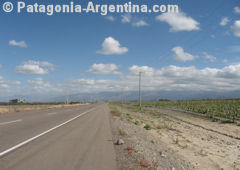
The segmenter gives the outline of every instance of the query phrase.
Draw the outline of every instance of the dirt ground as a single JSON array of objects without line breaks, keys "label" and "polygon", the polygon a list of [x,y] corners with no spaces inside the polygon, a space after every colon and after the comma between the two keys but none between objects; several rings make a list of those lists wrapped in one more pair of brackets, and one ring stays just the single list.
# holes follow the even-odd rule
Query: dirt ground
[{"label": "dirt ground", "polygon": [[[116,111],[120,114],[113,116],[113,124],[115,127],[115,140],[118,138],[122,138],[126,140],[126,144],[115,147],[117,152],[119,165],[124,164],[124,167],[119,166],[119,169],[134,169],[143,168],[140,164],[139,158],[145,160],[149,163],[149,167],[147,169],[180,169],[221,170],[240,170],[240,127],[235,124],[224,124],[188,114],[180,112],[156,108],[143,108],[142,112],[133,106],[125,105],[121,106],[114,106]],[[134,154],[130,153],[131,159],[126,161],[129,155],[126,149],[128,146],[134,148]],[[139,166],[128,168],[126,165],[133,165],[134,163]]]}]

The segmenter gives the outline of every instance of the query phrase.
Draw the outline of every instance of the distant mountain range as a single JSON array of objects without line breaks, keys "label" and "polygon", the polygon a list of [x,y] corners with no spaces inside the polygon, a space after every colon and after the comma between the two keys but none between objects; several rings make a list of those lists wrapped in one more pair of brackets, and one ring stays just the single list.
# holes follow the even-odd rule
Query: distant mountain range
[{"label": "distant mountain range", "polygon": [[[142,100],[144,101],[148,101],[164,99],[173,100],[186,100],[207,99],[223,99],[236,98],[240,98],[240,91],[222,92],[218,92],[210,91],[212,92],[206,91],[143,91],[142,94]],[[70,100],[75,101],[81,100],[82,101],[134,101],[138,100],[138,95],[139,95],[138,91],[129,91],[127,92],[107,92],[79,94],[70,95]]]},{"label": "distant mountain range", "polygon": [[[142,101],[150,101],[163,99],[174,100],[181,100],[212,99],[223,99],[236,98],[240,98],[240,91],[214,92],[216,91],[143,91],[142,94]],[[68,97],[70,102],[71,101],[93,102],[97,101],[99,102],[120,101],[137,101],[138,99],[138,91],[125,91],[123,92],[108,92],[88,93],[70,94]],[[62,102],[66,100],[66,96],[57,96],[59,95],[52,96],[36,95],[32,96],[24,95],[20,95],[22,96],[0,97],[0,101],[7,101],[14,98],[23,98],[29,101],[50,102]]]}]

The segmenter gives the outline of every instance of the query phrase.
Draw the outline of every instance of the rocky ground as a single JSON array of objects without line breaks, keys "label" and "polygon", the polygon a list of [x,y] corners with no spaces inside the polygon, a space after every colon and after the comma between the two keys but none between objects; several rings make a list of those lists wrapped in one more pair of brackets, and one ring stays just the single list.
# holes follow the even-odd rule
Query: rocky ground
[{"label": "rocky ground", "polygon": [[216,170],[214,169],[236,170],[240,170],[240,127],[233,124],[223,124],[184,113],[170,110],[155,108],[145,108],[141,111],[136,107],[128,105],[114,105],[110,104],[114,141],[121,139],[125,140],[123,145],[115,145],[117,156],[118,165],[119,169],[149,169],[184,170],[191,169]]}]

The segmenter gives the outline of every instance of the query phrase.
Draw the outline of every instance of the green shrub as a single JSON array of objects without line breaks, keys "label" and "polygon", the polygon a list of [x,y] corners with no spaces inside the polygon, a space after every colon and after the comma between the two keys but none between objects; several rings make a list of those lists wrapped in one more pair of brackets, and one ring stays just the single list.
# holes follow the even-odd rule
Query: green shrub
[{"label": "green shrub", "polygon": [[141,123],[139,121],[135,121],[135,125],[139,125]]},{"label": "green shrub", "polygon": [[222,120],[221,123],[234,123],[234,121],[229,119],[225,120]]},{"label": "green shrub", "polygon": [[151,128],[151,126],[147,124],[143,127],[147,130],[150,130]]}]

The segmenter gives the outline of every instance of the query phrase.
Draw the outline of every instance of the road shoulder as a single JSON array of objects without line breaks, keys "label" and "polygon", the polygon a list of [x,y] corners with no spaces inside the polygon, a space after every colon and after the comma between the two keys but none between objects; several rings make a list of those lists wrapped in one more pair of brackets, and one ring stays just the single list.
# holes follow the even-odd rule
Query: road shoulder
[{"label": "road shoulder", "polygon": [[130,115],[120,108],[112,108],[115,106],[110,106],[111,110],[111,116],[112,124],[111,122],[113,137],[115,143],[118,139],[122,139],[125,143],[121,145],[115,145],[115,149],[117,158],[117,163],[118,169],[169,169],[169,170],[176,169],[194,169],[194,167],[188,162],[182,159],[178,153],[171,149],[157,137],[153,135],[147,130],[140,126],[132,122],[135,122],[134,118],[130,118]]}]

